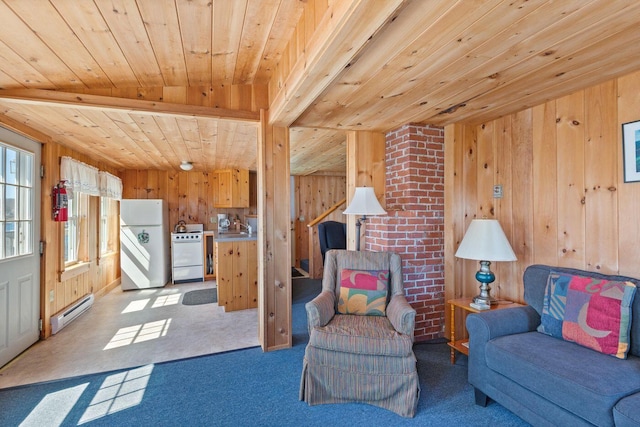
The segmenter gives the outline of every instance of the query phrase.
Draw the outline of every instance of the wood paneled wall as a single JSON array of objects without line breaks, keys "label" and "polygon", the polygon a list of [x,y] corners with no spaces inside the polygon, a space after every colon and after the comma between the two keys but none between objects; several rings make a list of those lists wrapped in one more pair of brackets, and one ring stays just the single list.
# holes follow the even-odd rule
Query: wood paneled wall
[{"label": "wood paneled wall", "polygon": [[[493,296],[524,302],[522,275],[528,265],[539,263],[640,277],[640,246],[636,243],[640,237],[640,224],[637,213],[640,209],[640,183],[624,183],[622,165],[622,147],[621,124],[640,119],[640,73],[635,73],[496,120],[476,125],[459,124],[448,126],[445,131],[446,183],[446,246],[445,250],[446,298],[475,296],[479,291],[474,275],[478,268],[477,262],[457,259],[454,254],[470,221],[474,218],[489,217],[499,220],[518,258],[517,262],[492,264],[497,279],[492,288]],[[503,185],[504,198],[493,199],[493,185]]]},{"label": "wood paneled wall", "polygon": [[215,230],[218,226],[211,222],[211,218],[217,219],[217,213],[226,213],[230,216],[237,215],[244,221],[247,214],[257,214],[256,191],[257,181],[255,172],[250,173],[250,208],[214,208],[216,186],[214,173],[198,172],[176,172],[152,170],[128,170],[120,173],[123,184],[123,199],[162,199],[168,204],[169,212],[169,225],[171,229],[182,219],[188,224],[197,223],[203,223],[206,230]]},{"label": "wood paneled wall", "polygon": [[[347,205],[350,203],[357,187],[367,186],[373,187],[379,202],[384,209],[386,205],[386,150],[386,137],[383,133],[364,131],[347,131]],[[351,221],[347,221],[347,249],[352,250],[356,249],[356,238],[357,232],[355,216],[351,216]],[[361,227],[361,249],[366,249],[365,227]]]},{"label": "wood paneled wall", "polygon": [[[42,162],[45,171],[45,175],[42,181],[42,221],[41,226],[42,234],[41,238],[45,245],[45,251],[42,258],[41,283],[41,317],[43,321],[43,328],[42,335],[47,338],[51,332],[50,317],[89,293],[93,293],[99,296],[107,292],[119,283],[120,271],[119,256],[117,252],[99,258],[97,242],[88,242],[88,268],[82,269],[83,272],[63,281],[59,280],[62,253],[63,249],[63,231],[64,223],[54,222],[51,215],[51,193],[53,186],[60,180],[60,157],[68,156],[113,174],[118,172],[106,165],[93,161],[89,156],[81,154],[53,142],[43,143],[42,154]],[[89,236],[96,236],[98,224],[96,218],[89,218]],[[90,202],[95,213],[99,208],[99,202],[97,197],[92,197]],[[53,300],[50,296],[53,290]]]},{"label": "wood paneled wall", "polygon": [[[342,199],[346,197],[346,176],[339,176],[307,175],[309,176],[294,176],[294,182],[295,204],[294,209],[295,215],[293,219],[295,236],[294,240],[295,244],[294,265],[299,267],[301,260],[309,259],[309,239],[315,237],[309,233],[317,234],[317,226],[310,229],[306,226],[317,217]],[[342,213],[347,205],[343,205],[323,220],[330,221],[346,222],[347,218]],[[312,277],[321,277],[321,272]],[[319,268],[323,268],[319,262]]]}]

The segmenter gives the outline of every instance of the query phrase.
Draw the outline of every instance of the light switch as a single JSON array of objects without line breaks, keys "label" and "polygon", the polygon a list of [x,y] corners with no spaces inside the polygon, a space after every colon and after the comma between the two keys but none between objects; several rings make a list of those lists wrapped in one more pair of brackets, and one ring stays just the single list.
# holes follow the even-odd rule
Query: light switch
[{"label": "light switch", "polygon": [[502,185],[498,184],[493,186],[493,198],[502,198],[503,196],[503,189]]}]

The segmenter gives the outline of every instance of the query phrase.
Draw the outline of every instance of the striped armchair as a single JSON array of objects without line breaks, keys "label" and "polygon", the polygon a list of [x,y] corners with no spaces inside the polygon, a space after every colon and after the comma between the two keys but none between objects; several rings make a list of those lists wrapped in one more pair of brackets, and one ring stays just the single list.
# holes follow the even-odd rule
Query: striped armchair
[{"label": "striped armchair", "polygon": [[[299,399],[311,405],[334,403],[361,402],[385,408],[405,417],[414,417],[420,392],[415,356],[412,349],[416,312],[405,299],[402,278],[401,260],[399,255],[391,252],[361,252],[342,250],[332,250],[326,253],[322,292],[306,306],[310,339],[305,352]],[[338,308],[342,269],[361,270],[389,270],[386,312],[384,316],[339,314]]]}]

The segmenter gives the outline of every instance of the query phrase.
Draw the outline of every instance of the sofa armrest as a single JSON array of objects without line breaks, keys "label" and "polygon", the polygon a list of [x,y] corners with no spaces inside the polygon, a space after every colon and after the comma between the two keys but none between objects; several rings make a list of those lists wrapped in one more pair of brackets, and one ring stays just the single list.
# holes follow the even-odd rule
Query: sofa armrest
[{"label": "sofa armrest", "polygon": [[387,307],[386,312],[387,317],[396,331],[406,335],[409,335],[413,341],[414,335],[416,310],[411,307],[404,296],[396,294],[391,299]]},{"label": "sofa armrest", "polygon": [[476,388],[484,391],[484,385],[486,381],[486,375],[490,375],[490,371],[486,364],[485,349],[488,342],[497,337],[535,331],[540,322],[540,316],[531,305],[471,314],[467,316],[466,325],[469,338],[468,381]]},{"label": "sofa armrest", "polygon": [[333,317],[335,313],[335,294],[330,291],[323,291],[311,301],[305,304],[307,315],[308,331],[310,336],[314,327],[319,326],[325,326]]},{"label": "sofa armrest", "polygon": [[466,326],[471,340],[484,343],[494,338],[501,336],[534,331],[540,323],[540,317],[534,309],[530,306],[516,307],[506,309],[489,311],[467,315]]}]

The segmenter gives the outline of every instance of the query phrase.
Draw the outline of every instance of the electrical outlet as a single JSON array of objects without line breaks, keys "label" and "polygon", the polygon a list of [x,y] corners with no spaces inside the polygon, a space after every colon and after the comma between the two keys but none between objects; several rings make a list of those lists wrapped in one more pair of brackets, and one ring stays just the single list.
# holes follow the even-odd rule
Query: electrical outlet
[{"label": "electrical outlet", "polygon": [[50,290],[49,298],[50,302],[54,302],[55,298],[54,294],[54,290]]},{"label": "electrical outlet", "polygon": [[211,218],[210,216],[210,222],[211,224],[215,224],[216,222],[216,218],[212,216]]}]

